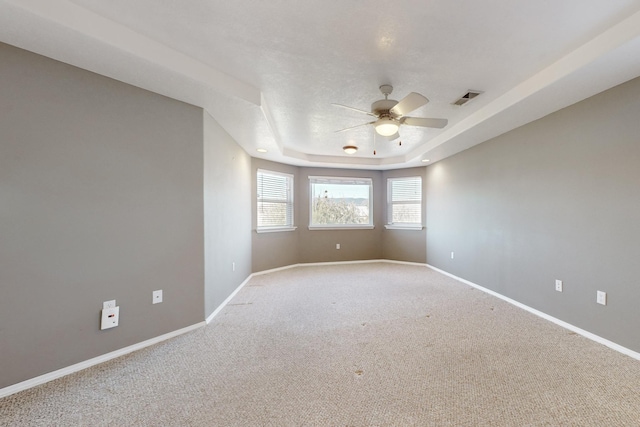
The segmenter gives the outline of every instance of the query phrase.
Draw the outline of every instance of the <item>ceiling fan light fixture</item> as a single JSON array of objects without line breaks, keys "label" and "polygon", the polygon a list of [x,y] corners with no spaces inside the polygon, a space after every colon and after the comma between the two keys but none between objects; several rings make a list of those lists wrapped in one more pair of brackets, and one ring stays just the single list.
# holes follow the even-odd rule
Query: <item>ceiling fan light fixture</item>
[{"label": "ceiling fan light fixture", "polygon": [[358,148],[357,146],[351,145],[347,145],[343,147],[343,150],[348,154],[354,154],[357,152]]},{"label": "ceiling fan light fixture", "polygon": [[390,117],[380,117],[374,124],[375,129],[378,134],[382,136],[390,136],[395,134],[399,130],[399,125],[398,121]]}]

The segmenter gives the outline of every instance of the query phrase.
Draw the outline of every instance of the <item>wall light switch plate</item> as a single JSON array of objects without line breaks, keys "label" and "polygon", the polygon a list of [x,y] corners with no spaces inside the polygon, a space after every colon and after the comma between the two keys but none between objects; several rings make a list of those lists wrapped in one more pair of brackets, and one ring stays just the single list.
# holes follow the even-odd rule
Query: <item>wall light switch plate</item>
[{"label": "wall light switch plate", "polygon": [[107,301],[103,302],[103,309],[115,308],[116,306],[116,300],[110,300],[112,301]]},{"label": "wall light switch plate", "polygon": [[605,305],[607,304],[607,299],[606,292],[601,291],[597,291],[597,300],[596,300],[598,304]]},{"label": "wall light switch plate", "polygon": [[161,290],[155,290],[157,291],[153,291],[152,298],[152,303],[155,304],[163,302],[163,291]]},{"label": "wall light switch plate", "polygon": [[119,322],[119,307],[114,307],[112,308],[107,308],[102,310],[101,321],[101,325],[100,329],[103,330],[111,328],[118,326]]}]

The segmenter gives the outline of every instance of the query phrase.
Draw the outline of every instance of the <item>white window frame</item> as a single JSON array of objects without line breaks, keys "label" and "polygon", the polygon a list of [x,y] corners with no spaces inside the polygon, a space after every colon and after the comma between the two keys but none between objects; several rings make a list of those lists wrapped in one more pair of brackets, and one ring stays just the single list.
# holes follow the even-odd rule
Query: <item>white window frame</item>
[{"label": "white window frame", "polygon": [[[422,176],[411,176],[409,177],[396,177],[387,179],[387,223],[384,228],[391,229],[416,230],[421,230],[424,228],[423,223],[423,218],[422,205],[423,201],[422,182]],[[414,181],[419,180],[419,200],[393,200],[393,188],[394,182],[409,181]],[[393,205],[417,204],[419,206],[420,218],[420,222],[393,222]]]},{"label": "white window frame", "polygon": [[[356,229],[374,229],[373,214],[373,178],[349,177],[317,176],[309,176],[309,230],[333,230]],[[321,183],[342,185],[356,184],[369,186],[369,222],[365,224],[313,224],[313,201],[314,203],[313,184],[323,184]]]},{"label": "white window frame", "polygon": [[[294,225],[294,176],[290,174],[268,170],[258,169],[256,175],[256,196],[257,200],[256,209],[256,232],[259,233],[275,232],[288,231],[292,231],[296,229]],[[263,202],[276,203],[285,203],[286,217],[285,224],[274,226],[259,226],[258,213]],[[262,185],[260,181],[261,174],[286,178],[285,198],[261,198],[261,187]]]}]

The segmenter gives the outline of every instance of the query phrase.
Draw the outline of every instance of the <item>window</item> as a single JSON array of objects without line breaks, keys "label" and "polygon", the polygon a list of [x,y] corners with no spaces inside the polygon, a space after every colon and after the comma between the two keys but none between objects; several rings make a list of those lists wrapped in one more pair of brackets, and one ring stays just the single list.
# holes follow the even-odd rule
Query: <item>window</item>
[{"label": "window", "polygon": [[293,225],[293,175],[263,170],[257,170],[257,232],[280,231],[292,230],[296,228]]},{"label": "window", "polygon": [[373,228],[372,210],[372,180],[368,178],[351,178],[310,176],[310,228]]},{"label": "window", "polygon": [[422,181],[421,177],[404,177],[402,178],[389,178],[387,182],[387,228],[422,228]]}]

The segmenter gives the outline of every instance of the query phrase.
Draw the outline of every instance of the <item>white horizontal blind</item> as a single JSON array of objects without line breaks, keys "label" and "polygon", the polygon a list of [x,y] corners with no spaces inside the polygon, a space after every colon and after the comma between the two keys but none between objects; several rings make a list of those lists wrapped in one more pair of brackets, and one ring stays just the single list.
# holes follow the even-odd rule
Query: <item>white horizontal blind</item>
[{"label": "white horizontal blind", "polygon": [[372,178],[343,177],[309,176],[310,188],[310,226],[322,228],[341,227],[369,227],[373,225],[372,212]]},{"label": "white horizontal blind", "polygon": [[258,230],[284,228],[289,228],[293,227],[293,175],[263,170],[257,170],[257,226]]},{"label": "white horizontal blind", "polygon": [[387,220],[389,225],[422,225],[422,220],[421,216],[422,210],[422,181],[421,177],[407,177],[405,178],[389,178],[388,183]]}]

